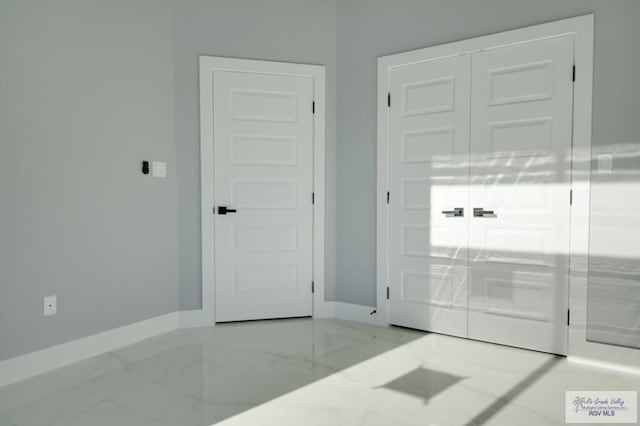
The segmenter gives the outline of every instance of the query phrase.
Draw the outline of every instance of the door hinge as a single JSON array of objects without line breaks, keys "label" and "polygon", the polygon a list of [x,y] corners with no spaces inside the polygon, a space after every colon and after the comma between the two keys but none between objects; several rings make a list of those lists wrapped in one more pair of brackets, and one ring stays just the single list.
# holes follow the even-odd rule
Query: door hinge
[{"label": "door hinge", "polygon": [[571,325],[570,324],[570,311],[568,308],[567,313],[567,326]]},{"label": "door hinge", "polygon": [[390,290],[389,286],[387,286],[386,291],[386,297],[388,301],[390,297]]},{"label": "door hinge", "polygon": [[576,78],[576,67],[577,66],[573,65],[572,74],[572,81],[575,82]]},{"label": "door hinge", "polygon": [[391,192],[387,191],[386,200],[386,201],[388,205],[390,201],[390,193]]},{"label": "door hinge", "polygon": [[315,114],[315,101],[313,101],[312,104],[312,113]]},{"label": "door hinge", "polygon": [[311,291],[313,293],[315,293],[315,285],[313,281],[312,280]]},{"label": "door hinge", "polygon": [[574,191],[570,190],[570,205],[572,205],[573,197],[573,192]]},{"label": "door hinge", "polygon": [[315,192],[312,192],[312,204],[315,204]]},{"label": "door hinge", "polygon": [[387,100],[388,107],[391,107],[391,95],[389,91],[388,95]]}]

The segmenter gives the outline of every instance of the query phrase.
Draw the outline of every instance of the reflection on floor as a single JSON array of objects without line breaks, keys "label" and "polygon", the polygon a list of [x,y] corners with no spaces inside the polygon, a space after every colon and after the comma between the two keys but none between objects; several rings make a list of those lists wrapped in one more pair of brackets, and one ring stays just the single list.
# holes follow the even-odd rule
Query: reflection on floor
[{"label": "reflection on floor", "polygon": [[637,390],[640,386],[640,377],[580,366],[550,355],[404,329],[375,327],[346,321],[300,319],[232,324],[209,328],[176,331],[0,390],[0,426],[145,425],[209,425],[224,419],[222,425],[372,425],[553,424],[564,424],[564,390]]},{"label": "reflection on floor", "polygon": [[542,353],[434,334],[426,334],[419,338],[354,366],[222,422],[222,426],[253,425],[364,425],[373,426],[392,425],[396,426],[419,425],[554,425],[565,424],[565,390],[638,390],[640,386],[640,375],[624,374],[568,362],[566,358]]},{"label": "reflection on floor", "polygon": [[410,330],[377,327],[337,320],[296,319],[226,324],[211,328],[180,330],[10,386],[0,388],[0,426],[15,425],[46,426],[151,425],[192,426],[209,425],[272,399],[424,335]]}]

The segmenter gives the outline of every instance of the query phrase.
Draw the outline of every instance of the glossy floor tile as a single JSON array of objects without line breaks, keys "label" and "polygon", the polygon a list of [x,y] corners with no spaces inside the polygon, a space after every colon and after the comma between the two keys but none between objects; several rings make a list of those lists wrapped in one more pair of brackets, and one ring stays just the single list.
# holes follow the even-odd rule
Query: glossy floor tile
[{"label": "glossy floor tile", "polygon": [[16,384],[0,389],[0,425],[58,426],[87,425],[209,425],[234,415],[422,336],[424,333],[394,328],[384,328],[337,320],[292,319],[219,325],[211,328],[180,330]]},{"label": "glossy floor tile", "polygon": [[369,426],[444,425],[565,425],[565,390],[640,390],[640,375],[627,374],[575,364],[563,357],[475,341],[434,334],[427,334],[422,337],[222,422],[223,426],[256,425],[365,425]]},{"label": "glossy floor tile", "polygon": [[620,373],[569,363],[566,358],[474,341],[392,327],[377,327],[339,320],[296,319],[219,325],[214,328],[180,330],[4,388],[0,388],[0,426],[79,425],[210,425],[219,421],[223,425],[363,425],[372,426],[493,424],[498,425],[545,425],[564,424],[564,390],[640,390],[640,376]]}]

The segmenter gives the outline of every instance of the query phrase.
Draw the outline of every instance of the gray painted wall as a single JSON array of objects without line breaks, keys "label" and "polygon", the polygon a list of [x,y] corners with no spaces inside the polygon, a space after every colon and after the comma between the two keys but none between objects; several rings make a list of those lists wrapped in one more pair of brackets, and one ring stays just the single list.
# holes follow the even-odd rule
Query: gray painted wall
[{"label": "gray painted wall", "polygon": [[337,201],[339,208],[337,231],[336,299],[341,301],[372,306],[376,303],[375,284],[376,262],[376,79],[377,57],[405,51],[594,12],[596,16],[593,122],[593,143],[597,146],[639,141],[640,122],[637,118],[640,110],[640,85],[636,82],[640,69],[640,59],[636,54],[640,40],[640,2],[636,0],[482,0],[478,1],[456,0],[340,0],[338,10],[338,42]]},{"label": "gray painted wall", "polygon": [[[0,360],[176,310],[177,239],[173,93],[172,11],[168,0],[4,0],[0,1],[0,210]],[[140,168],[143,158],[168,161],[168,179],[161,180],[141,175]],[[43,318],[43,297],[55,293],[58,297],[58,315]]]},{"label": "gray painted wall", "polygon": [[[602,147],[639,141],[640,86],[637,82],[640,60],[635,54],[640,36],[640,3],[636,0],[479,0],[182,0],[3,0],[0,4],[0,254],[0,360],[9,357],[180,309],[198,309],[201,305],[200,207],[197,57],[203,54],[321,64],[327,65],[327,269],[328,299],[368,305],[375,305],[376,60],[379,56],[592,12],[596,12],[596,46],[594,120],[594,144]],[[162,181],[139,174],[141,159],[167,160],[170,176]],[[54,293],[59,297],[59,315],[45,319],[42,315],[42,297]]]},{"label": "gray painted wall", "polygon": [[336,0],[184,0],[176,2],[175,21],[175,123],[178,176],[179,274],[179,305],[181,309],[196,309],[201,307],[201,261],[199,118],[198,60],[200,54],[326,65],[327,76],[326,207],[326,280],[328,300],[333,300],[335,293],[335,171],[336,163],[335,130],[336,114]]},{"label": "gray painted wall", "polygon": [[[0,4],[0,242],[0,360],[180,309],[198,309],[201,305],[198,56],[204,54],[320,64],[327,65],[327,224],[326,239],[328,299],[335,296],[335,242],[336,0],[3,0]],[[168,161],[168,179],[154,179],[140,174],[140,162],[144,159]],[[46,319],[42,314],[42,297],[58,294],[58,315]]]}]

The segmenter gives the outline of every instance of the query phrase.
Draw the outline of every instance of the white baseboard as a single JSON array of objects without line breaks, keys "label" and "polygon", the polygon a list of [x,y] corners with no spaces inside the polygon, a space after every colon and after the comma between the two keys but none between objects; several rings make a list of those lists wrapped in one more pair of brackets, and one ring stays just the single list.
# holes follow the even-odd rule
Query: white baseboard
[{"label": "white baseboard", "polygon": [[602,361],[595,359],[584,358],[580,357],[574,356],[569,355],[567,358],[569,362],[580,364],[592,367],[605,369],[612,370],[628,374],[640,375],[640,369],[636,366],[632,366],[610,362]]},{"label": "white baseboard", "polygon": [[208,324],[205,319],[204,310],[189,310],[187,311],[178,311],[178,328],[191,328],[208,326],[214,324]]},{"label": "white baseboard", "polygon": [[336,302],[329,301],[329,302],[325,301],[320,303],[314,304],[313,317],[317,319],[321,319],[334,318],[336,317],[335,310],[335,306]]},{"label": "white baseboard", "polygon": [[[209,326],[202,310],[191,310],[174,312],[121,327],[5,360],[0,362],[0,387],[14,383],[130,345],[155,336],[182,328]],[[314,318],[336,318],[376,325],[382,325],[372,307],[341,302],[324,302],[314,313]],[[640,374],[640,369],[632,367],[573,356],[569,356],[569,361],[636,374]]]},{"label": "white baseboard", "polygon": [[374,312],[376,308],[362,305],[359,305],[342,302],[335,302],[335,317],[337,318],[371,324],[378,325],[377,313],[371,313]]},{"label": "white baseboard", "polygon": [[[5,360],[0,361],[0,387],[14,383],[109,352],[176,329],[209,326],[202,310],[191,310],[174,312],[89,336]],[[314,318],[337,318],[371,324],[377,324],[376,315],[370,313],[376,308],[340,302],[325,302],[316,308]]]},{"label": "white baseboard", "polygon": [[179,323],[179,316],[177,311],[167,314],[89,336],[5,360],[0,362],[0,387],[14,383],[99,355],[127,346],[152,337],[178,329]]}]

